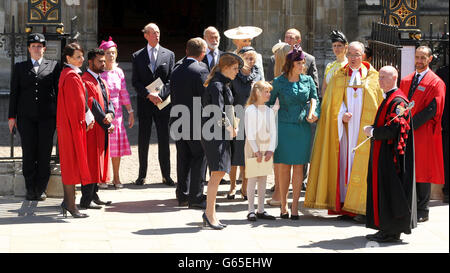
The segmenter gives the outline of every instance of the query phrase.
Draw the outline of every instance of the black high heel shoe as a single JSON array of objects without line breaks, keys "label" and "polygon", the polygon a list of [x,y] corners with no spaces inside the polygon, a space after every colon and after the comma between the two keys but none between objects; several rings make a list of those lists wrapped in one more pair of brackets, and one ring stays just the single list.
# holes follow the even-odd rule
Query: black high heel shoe
[{"label": "black high heel shoe", "polygon": [[227,199],[230,200],[234,200],[235,198],[235,194],[232,195],[228,194],[227,195]]},{"label": "black high heel shoe", "polygon": [[289,213],[288,212],[285,214],[280,213],[280,218],[285,219],[289,219]]},{"label": "black high heel shoe", "polygon": [[212,225],[207,218],[206,214],[204,212],[202,216],[203,220],[203,226],[206,227],[207,225],[212,228],[216,230],[221,230],[225,227],[221,225]]},{"label": "black high heel shoe", "polygon": [[65,218],[67,218],[67,210],[71,214],[73,218],[83,218],[90,217],[86,214],[85,214],[78,212],[73,212],[71,211],[66,207],[64,202],[62,202],[61,205],[62,213]]}]

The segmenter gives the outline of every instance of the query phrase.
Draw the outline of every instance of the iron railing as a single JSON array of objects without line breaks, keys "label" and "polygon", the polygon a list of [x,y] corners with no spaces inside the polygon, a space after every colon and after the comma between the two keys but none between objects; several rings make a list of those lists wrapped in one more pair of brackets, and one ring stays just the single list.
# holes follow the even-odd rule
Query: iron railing
[{"label": "iron railing", "polygon": [[373,67],[377,70],[381,69],[384,66],[389,65],[395,67],[399,71],[401,71],[401,50],[402,46],[400,44],[400,33],[398,27],[385,24],[377,22],[372,22],[372,30],[370,38],[368,41],[368,45],[372,52],[372,63]]}]

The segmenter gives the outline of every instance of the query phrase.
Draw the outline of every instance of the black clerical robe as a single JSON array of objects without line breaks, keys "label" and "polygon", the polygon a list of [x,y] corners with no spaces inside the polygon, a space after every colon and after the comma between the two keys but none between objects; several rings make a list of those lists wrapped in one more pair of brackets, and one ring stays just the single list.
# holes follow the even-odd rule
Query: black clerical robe
[{"label": "black clerical robe", "polygon": [[416,204],[414,146],[412,123],[410,111],[406,111],[403,115],[396,117],[402,107],[407,107],[408,101],[399,88],[386,93],[386,97],[380,106],[375,118],[367,181],[367,192],[366,227],[384,231],[390,234],[402,233],[410,234],[412,229],[416,227]]}]

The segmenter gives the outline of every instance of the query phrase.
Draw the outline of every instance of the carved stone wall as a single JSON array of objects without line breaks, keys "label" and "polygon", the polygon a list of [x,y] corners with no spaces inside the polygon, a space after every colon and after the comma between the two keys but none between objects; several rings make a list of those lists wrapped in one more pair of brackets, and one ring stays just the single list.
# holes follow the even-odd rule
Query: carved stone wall
[{"label": "carved stone wall", "polygon": [[[78,31],[81,33],[79,41],[83,48],[87,49],[92,48],[97,46],[98,2],[97,0],[62,0],[62,22],[65,27],[65,32],[70,33],[71,31],[70,21],[74,16],[78,16]],[[15,26],[16,32],[24,33],[27,17],[27,0],[2,0],[0,3],[0,33],[7,32],[11,32],[12,15],[15,17]],[[9,93],[10,79],[10,59],[7,55],[5,48],[0,46],[0,92]],[[26,60],[26,49],[25,54],[16,57],[16,62]],[[42,31],[42,27],[34,27],[32,31]]]},{"label": "carved stone wall", "polygon": [[[289,28],[294,27],[300,30],[302,34],[302,47],[309,53],[315,55],[320,78],[322,78],[325,64],[334,59],[328,35],[332,29],[340,29],[346,34],[349,40],[359,40],[364,42],[370,34],[372,21],[379,21],[381,16],[380,0],[227,0],[222,0],[228,7],[228,28],[247,25],[253,25],[263,28],[263,34],[253,40],[253,45],[263,56],[265,65],[272,54],[271,49],[273,45],[284,38],[284,32]],[[97,46],[98,30],[98,0],[62,0],[62,19],[66,32],[71,33],[70,18],[78,16],[78,30],[81,34],[79,41],[84,48],[89,49]],[[443,23],[448,20],[448,2],[437,0],[420,0],[422,12],[420,18],[420,27],[422,31],[428,33],[429,23],[433,22],[433,31],[443,31]],[[1,0],[0,5],[0,32],[9,32],[11,28],[11,18],[13,14],[16,18],[16,30],[23,32],[26,22],[27,0]],[[10,61],[4,50],[0,46],[0,92],[9,93]],[[234,49],[234,45],[223,36],[223,42],[228,50]],[[18,56],[15,61],[22,61],[26,56]]]}]

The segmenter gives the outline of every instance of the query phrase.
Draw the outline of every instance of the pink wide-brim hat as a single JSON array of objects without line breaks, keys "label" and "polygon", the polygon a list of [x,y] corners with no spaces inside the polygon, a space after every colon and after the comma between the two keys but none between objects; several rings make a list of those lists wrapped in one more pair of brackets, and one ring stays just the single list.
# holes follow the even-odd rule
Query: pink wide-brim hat
[{"label": "pink wide-brim hat", "polygon": [[108,41],[102,41],[99,47],[101,49],[106,50],[112,47],[116,47],[117,49],[117,45],[116,43],[112,41],[112,36],[111,38],[110,36]]}]

